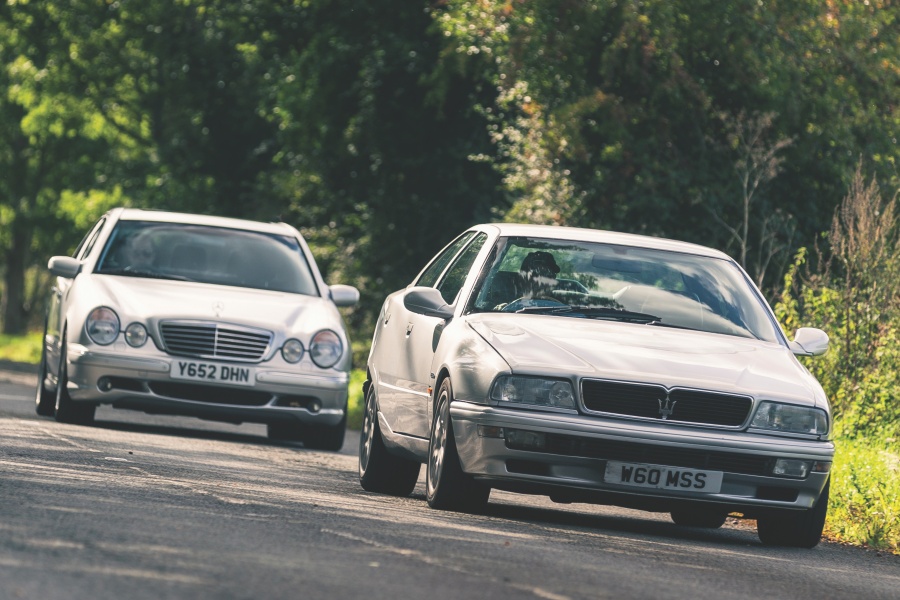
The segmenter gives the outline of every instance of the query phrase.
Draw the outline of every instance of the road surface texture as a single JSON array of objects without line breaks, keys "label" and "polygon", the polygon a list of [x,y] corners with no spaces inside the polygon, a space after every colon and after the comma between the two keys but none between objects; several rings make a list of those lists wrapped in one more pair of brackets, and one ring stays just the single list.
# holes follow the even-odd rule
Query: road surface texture
[{"label": "road surface texture", "polygon": [[358,486],[356,452],[358,434],[351,432],[341,453],[310,451],[299,445],[269,443],[263,426],[223,424],[99,408],[94,427],[71,426],[35,416],[33,406],[34,373],[5,365],[0,380],[0,599],[302,599],[363,598],[367,600],[489,598],[524,600],[581,598],[714,599],[900,599],[900,557],[826,542],[812,550],[766,548],[760,544],[751,525],[732,520],[716,531],[679,528],[664,515],[580,504],[558,505],[542,498],[494,492],[486,515],[470,515],[430,510],[425,503],[422,478],[411,498],[397,498],[367,493]]}]

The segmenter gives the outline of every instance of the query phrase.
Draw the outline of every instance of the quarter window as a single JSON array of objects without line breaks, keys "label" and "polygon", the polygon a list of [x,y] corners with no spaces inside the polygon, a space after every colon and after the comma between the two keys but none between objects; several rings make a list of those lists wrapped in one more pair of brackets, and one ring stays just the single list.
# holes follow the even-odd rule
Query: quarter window
[{"label": "quarter window", "polygon": [[438,287],[445,301],[449,304],[454,304],[461,288],[477,256],[487,239],[487,235],[481,232],[475,239],[459,256],[451,267]]},{"label": "quarter window", "polygon": [[470,241],[476,232],[467,232],[459,237],[442,251],[430,264],[415,283],[417,286],[434,287],[446,267],[457,254],[462,247]]},{"label": "quarter window", "polygon": [[99,236],[107,218],[103,217],[98,222],[81,241],[73,254],[73,257],[83,260],[92,250]]}]

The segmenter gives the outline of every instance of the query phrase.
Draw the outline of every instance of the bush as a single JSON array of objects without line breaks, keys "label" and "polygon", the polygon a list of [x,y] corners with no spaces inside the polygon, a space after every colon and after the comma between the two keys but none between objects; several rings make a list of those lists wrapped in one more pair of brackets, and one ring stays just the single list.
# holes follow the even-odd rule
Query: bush
[{"label": "bush", "polygon": [[853,437],[873,435],[883,438],[900,436],[900,239],[900,230],[896,218],[897,195],[887,202],[883,202],[875,182],[865,185],[859,167],[849,192],[836,213],[827,240],[831,252],[826,258],[820,250],[816,266],[807,263],[807,250],[801,249],[786,276],[781,301],[776,304],[776,312],[787,333],[806,325],[818,327],[827,331],[831,339],[830,351],[824,356],[804,362],[821,383],[831,401],[838,435]]},{"label": "bush", "polygon": [[900,461],[895,442],[900,436],[900,229],[897,223],[897,195],[885,203],[874,181],[866,185],[859,167],[847,195],[835,214],[824,251],[817,248],[815,265],[808,263],[808,251],[802,248],[786,275],[781,299],[775,311],[787,333],[806,325],[826,330],[831,340],[829,352],[825,356],[802,360],[822,385],[833,407],[836,447],[827,530],[844,541],[900,551]]}]

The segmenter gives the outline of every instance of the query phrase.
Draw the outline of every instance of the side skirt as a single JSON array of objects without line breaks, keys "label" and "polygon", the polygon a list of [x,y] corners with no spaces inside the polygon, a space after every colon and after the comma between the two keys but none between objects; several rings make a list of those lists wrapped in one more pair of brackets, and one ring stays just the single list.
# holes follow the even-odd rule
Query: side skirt
[{"label": "side skirt", "polygon": [[378,413],[379,424],[386,447],[395,455],[425,463],[427,458],[429,442],[427,438],[422,438],[396,433],[392,430],[381,412]]}]

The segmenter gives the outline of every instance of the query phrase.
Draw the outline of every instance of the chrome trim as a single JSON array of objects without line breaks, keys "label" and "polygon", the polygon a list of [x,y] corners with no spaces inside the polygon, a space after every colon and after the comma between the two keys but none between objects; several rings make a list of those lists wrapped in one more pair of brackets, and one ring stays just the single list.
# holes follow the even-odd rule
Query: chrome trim
[{"label": "chrome trim", "polygon": [[[165,320],[158,323],[159,338],[166,352],[171,355],[205,359],[252,363],[258,363],[265,359],[270,352],[274,335],[270,330],[214,321],[188,320]],[[188,343],[179,343],[174,339],[175,331],[166,332],[166,328],[180,328]],[[225,342],[222,337],[229,335],[248,335],[248,340]],[[253,342],[248,346],[242,346],[242,341],[251,341],[251,337]],[[265,348],[258,348],[265,341]],[[192,328],[193,332],[185,331]],[[189,346],[194,346],[195,351]]]}]

